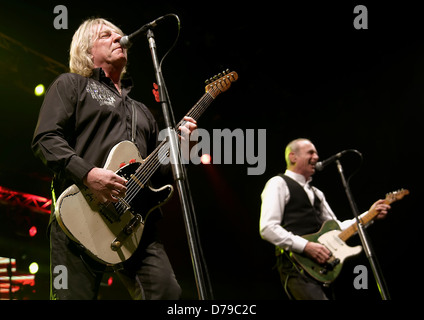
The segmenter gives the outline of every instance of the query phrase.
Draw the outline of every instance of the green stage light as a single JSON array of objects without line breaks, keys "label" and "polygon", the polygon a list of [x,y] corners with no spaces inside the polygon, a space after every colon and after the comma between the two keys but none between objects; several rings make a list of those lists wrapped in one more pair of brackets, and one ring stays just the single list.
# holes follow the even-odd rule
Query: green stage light
[{"label": "green stage light", "polygon": [[32,274],[36,274],[38,272],[39,268],[38,264],[36,262],[32,262],[29,266],[29,272]]},{"label": "green stage light", "polygon": [[36,86],[34,90],[35,95],[38,96],[42,96],[45,92],[45,88],[43,84],[40,84]]}]

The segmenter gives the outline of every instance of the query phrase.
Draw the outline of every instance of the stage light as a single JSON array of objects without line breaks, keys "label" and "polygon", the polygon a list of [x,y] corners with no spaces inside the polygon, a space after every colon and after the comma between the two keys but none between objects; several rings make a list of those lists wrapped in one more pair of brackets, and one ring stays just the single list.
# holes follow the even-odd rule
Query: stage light
[{"label": "stage light", "polygon": [[45,92],[45,88],[43,84],[40,84],[36,86],[34,90],[35,95],[38,96],[42,96]]},{"label": "stage light", "polygon": [[208,154],[203,154],[201,157],[201,163],[204,164],[210,164],[211,162],[211,156]]},{"label": "stage light", "polygon": [[33,237],[37,234],[38,230],[37,230],[36,226],[32,226],[29,230],[29,234],[32,238]]},{"label": "stage light", "polygon": [[38,272],[39,268],[38,264],[36,262],[32,262],[29,266],[29,272],[32,274],[36,274]]},{"label": "stage light", "polygon": [[111,275],[108,279],[107,284],[109,287],[112,286],[113,282],[113,278]]}]

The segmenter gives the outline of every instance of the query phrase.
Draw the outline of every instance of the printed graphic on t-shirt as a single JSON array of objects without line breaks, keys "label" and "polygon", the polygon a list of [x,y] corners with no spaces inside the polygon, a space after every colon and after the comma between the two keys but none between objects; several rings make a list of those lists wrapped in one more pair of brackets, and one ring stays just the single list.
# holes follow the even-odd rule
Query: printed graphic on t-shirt
[{"label": "printed graphic on t-shirt", "polygon": [[95,82],[93,80],[89,79],[88,84],[86,88],[86,91],[91,94],[92,98],[98,101],[101,106],[106,105],[114,107],[115,106],[115,102],[116,100],[112,93],[106,88],[101,85],[99,85]]}]

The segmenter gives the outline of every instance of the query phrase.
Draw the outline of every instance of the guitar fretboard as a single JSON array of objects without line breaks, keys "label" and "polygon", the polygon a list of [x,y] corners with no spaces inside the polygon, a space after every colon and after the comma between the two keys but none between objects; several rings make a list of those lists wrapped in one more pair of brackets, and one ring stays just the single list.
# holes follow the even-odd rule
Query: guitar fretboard
[{"label": "guitar fretboard", "polygon": [[[406,195],[410,192],[406,189],[401,189],[401,190],[387,194],[385,200],[383,201],[387,204],[390,204],[403,198]],[[358,231],[358,226],[357,221],[340,233],[338,236],[341,240],[346,241],[353,235]],[[378,213],[378,211],[374,209],[370,210],[369,210],[367,214],[366,214],[362,217],[360,217],[360,220],[361,224],[366,225],[377,217]]]}]

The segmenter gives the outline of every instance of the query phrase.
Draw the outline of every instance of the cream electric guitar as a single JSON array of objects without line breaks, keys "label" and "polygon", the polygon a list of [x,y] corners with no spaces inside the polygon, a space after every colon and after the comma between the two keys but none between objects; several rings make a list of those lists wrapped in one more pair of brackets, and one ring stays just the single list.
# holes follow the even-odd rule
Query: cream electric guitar
[{"label": "cream electric guitar", "polygon": [[[327,247],[331,251],[332,255],[328,261],[324,264],[319,264],[302,254],[291,252],[290,255],[307,273],[317,280],[324,283],[331,283],[337,278],[341,271],[343,263],[346,258],[359,254],[362,250],[361,246],[350,247],[344,242],[357,232],[358,226],[356,222],[342,232],[338,224],[335,220],[330,220],[325,222],[319,232],[312,234],[303,236],[306,240],[319,243]],[[403,198],[404,196],[409,194],[409,190],[402,189],[401,190],[387,194],[385,200],[385,204],[390,204]],[[361,223],[365,225],[372,221],[379,213],[375,210],[370,210],[366,215],[361,218]]]},{"label": "cream electric guitar", "polygon": [[[88,188],[72,185],[63,192],[57,200],[54,213],[61,228],[74,241],[82,245],[93,258],[107,265],[115,265],[128,259],[137,248],[142,237],[145,222],[150,212],[162,205],[170,198],[173,192],[173,185],[166,185],[156,190],[148,185],[148,181],[161,164],[162,160],[169,156],[169,148],[166,148],[167,140],[165,140],[144,160],[135,145],[129,141],[123,141],[119,143],[110,151],[104,168],[113,171],[127,180],[127,194],[116,203],[108,202],[102,204]],[[238,77],[237,73],[227,71],[211,79],[205,88],[206,92],[186,115],[197,120],[220,93],[226,91]],[[184,125],[183,119],[176,127]]]}]

